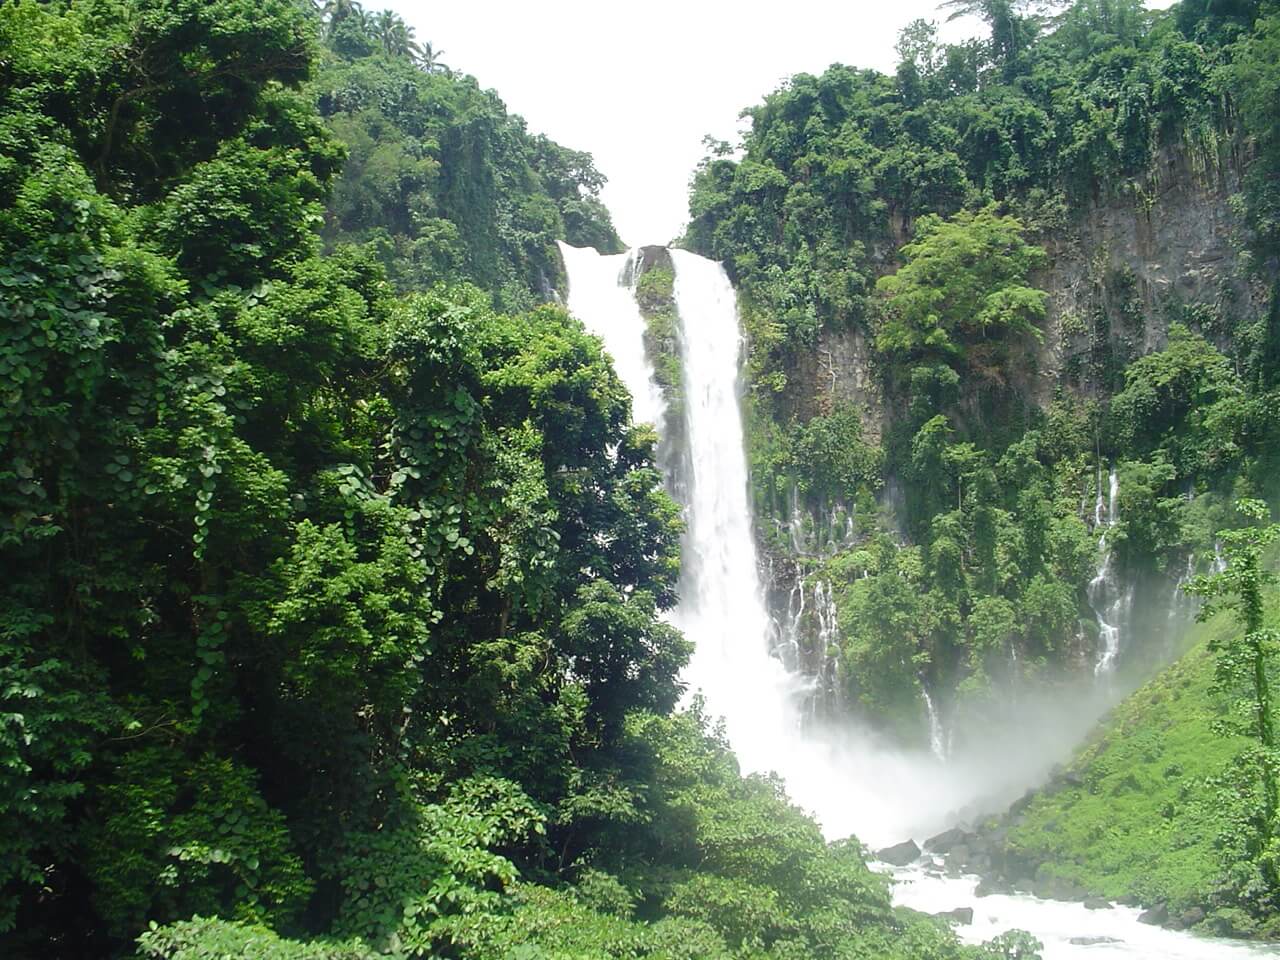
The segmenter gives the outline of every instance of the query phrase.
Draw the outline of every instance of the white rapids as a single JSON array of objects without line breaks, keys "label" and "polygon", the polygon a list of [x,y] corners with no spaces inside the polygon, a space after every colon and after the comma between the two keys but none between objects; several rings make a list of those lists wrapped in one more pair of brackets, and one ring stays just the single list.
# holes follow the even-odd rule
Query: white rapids
[{"label": "white rapids", "polygon": [[1138,909],[1120,906],[1101,910],[1089,910],[1081,903],[1038,899],[1022,895],[992,895],[979,898],[973,896],[978,877],[947,878],[915,868],[895,870],[895,902],[930,914],[966,907],[974,909],[973,924],[956,926],[956,934],[963,940],[977,945],[1013,928],[1030,931],[1043,945],[1042,960],[1115,960],[1139,958],[1146,960],[1236,960],[1278,956],[1274,947],[1195,936],[1141,923]]},{"label": "white rapids", "polygon": [[[688,470],[680,602],[669,617],[694,642],[695,650],[684,677],[691,693],[703,696],[709,715],[720,719],[744,772],[777,772],[794,802],[814,815],[829,838],[855,835],[875,849],[913,836],[918,841],[953,824],[963,809],[992,795],[1014,799],[1068,753],[1099,713],[1079,699],[1067,712],[1037,717],[1021,728],[988,738],[975,749],[945,748],[902,750],[853,727],[834,731],[803,728],[802,705],[814,682],[788,670],[770,648],[776,634],[766,605],[752,525],[740,393],[743,344],[734,290],[721,265],[690,253],[671,249],[679,320]],[[1045,943],[1044,959],[1102,957],[1221,960],[1262,955],[1259,947],[1205,939],[1138,924],[1133,909],[1086,911],[1082,905],[1038,900],[1027,896],[974,898],[975,878],[944,879],[914,867],[896,871],[895,899],[900,903],[932,913],[972,905],[975,923],[956,932],[975,943],[1014,927],[1027,930]],[[644,345],[644,322],[633,299],[635,253],[611,257],[562,245],[569,278],[568,308],[603,340],[634,400],[635,419],[661,424],[664,407]],[[1123,943],[1069,944],[1072,937],[1113,937]]]}]

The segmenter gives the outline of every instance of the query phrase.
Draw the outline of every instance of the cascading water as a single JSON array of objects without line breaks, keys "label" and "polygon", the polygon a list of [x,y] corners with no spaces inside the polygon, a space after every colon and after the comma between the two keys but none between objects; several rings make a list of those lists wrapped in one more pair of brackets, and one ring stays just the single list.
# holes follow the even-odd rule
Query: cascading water
[{"label": "cascading water", "polygon": [[1114,465],[1110,470],[1104,520],[1104,504],[1100,471],[1094,516],[1095,528],[1102,527],[1103,531],[1099,544],[1100,562],[1096,573],[1087,588],[1087,595],[1098,624],[1101,649],[1095,664],[1095,675],[1101,676],[1113,672],[1121,648],[1122,626],[1128,619],[1133,597],[1132,585],[1121,582],[1114,569],[1114,554],[1108,542],[1108,533],[1118,519],[1118,476]]},{"label": "cascading water", "polygon": [[931,751],[938,760],[945,760],[948,752],[947,740],[940,716],[932,698],[922,681],[921,690],[926,709],[929,725]]},{"label": "cascading water", "polygon": [[[830,837],[854,834],[880,846],[915,832],[922,834],[946,826],[946,812],[936,808],[941,794],[934,762],[880,746],[855,730],[835,740],[802,731],[803,706],[811,697],[814,681],[789,670],[771,651],[775,629],[765,604],[752,525],[739,395],[742,343],[733,288],[720,265],[684,251],[672,250],[680,331],[685,424],[684,479],[686,530],[682,545],[681,602],[669,617],[696,645],[685,678],[691,693],[701,693],[712,716],[721,718],[744,772],[779,772],[795,802],[815,815]],[[603,257],[592,251],[571,249],[565,259],[569,277],[569,306],[591,330],[602,337],[616,360],[620,375],[634,394],[649,394],[653,381],[650,364],[643,356],[643,324],[629,298],[626,257]],[[820,627],[833,639],[836,613],[828,584],[812,590],[821,610]]]},{"label": "cascading water", "polygon": [[619,376],[633,396],[633,421],[661,425],[666,404],[644,346],[645,321],[633,294],[636,251],[604,257],[591,248],[576,248],[561,242],[559,246],[570,280],[567,305],[570,311],[580,318],[590,318],[591,330],[602,338]]},{"label": "cascading water", "polygon": [[[670,617],[696,645],[686,676],[691,690],[703,693],[710,714],[723,718],[729,739],[745,771],[774,771],[782,776],[794,801],[814,814],[832,839],[854,834],[876,846],[913,836],[919,839],[956,821],[955,812],[980,797],[998,794],[999,778],[1011,768],[1020,771],[1009,785],[1020,791],[1085,731],[1089,712],[1079,704],[1041,727],[1059,731],[1061,743],[1027,742],[1026,729],[1001,739],[995,730],[983,745],[984,758],[940,762],[932,755],[887,746],[857,730],[802,729],[801,705],[813,683],[788,670],[770,651],[773,627],[766,608],[752,528],[738,391],[741,338],[733,289],[719,264],[673,249],[676,301],[680,319],[687,444],[686,532],[683,544],[681,601]],[[975,924],[958,929],[960,937],[974,943],[1014,926],[1028,930],[1045,942],[1044,960],[1100,955],[1136,958],[1232,958],[1258,955],[1250,946],[1209,941],[1139,924],[1136,909],[1089,911],[1079,904],[1053,903],[1022,896],[975,897],[976,878],[946,878],[914,868],[898,871],[895,900],[931,913],[968,905],[975,909]],[[662,405],[644,349],[643,322],[631,296],[630,260],[566,248],[570,309],[604,340],[620,374],[635,397],[636,418],[662,423]],[[816,582],[811,591],[825,640],[835,640],[835,607],[830,585]],[[1123,941],[1088,947],[1070,944],[1071,937],[1101,935]],[[1018,752],[1038,758],[1040,769]]]}]

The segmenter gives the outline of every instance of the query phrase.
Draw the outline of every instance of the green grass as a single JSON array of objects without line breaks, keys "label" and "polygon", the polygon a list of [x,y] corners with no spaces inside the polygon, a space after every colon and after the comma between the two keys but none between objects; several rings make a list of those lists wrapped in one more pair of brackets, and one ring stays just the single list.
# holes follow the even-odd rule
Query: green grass
[{"label": "green grass", "polygon": [[1221,866],[1214,842],[1219,829],[1214,807],[1214,793],[1205,786],[1206,778],[1223,772],[1249,741],[1214,733],[1212,721],[1224,712],[1224,698],[1212,690],[1214,659],[1207,646],[1212,638],[1239,629],[1228,615],[1195,627],[1188,653],[1136,692],[1111,713],[1073,760],[1067,772],[1079,777],[1080,786],[1070,786],[1071,776],[1055,781],[1060,787],[1040,793],[1009,833],[1009,853],[1026,864],[1040,864],[1041,875],[1072,881],[1094,894],[1114,899],[1132,897],[1146,904],[1167,900],[1171,913],[1212,904]]}]

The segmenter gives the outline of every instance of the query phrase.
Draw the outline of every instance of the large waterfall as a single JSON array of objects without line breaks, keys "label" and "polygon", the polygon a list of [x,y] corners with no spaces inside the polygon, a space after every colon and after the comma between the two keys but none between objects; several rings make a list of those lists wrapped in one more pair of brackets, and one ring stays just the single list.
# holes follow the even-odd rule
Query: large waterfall
[{"label": "large waterfall", "polygon": [[[682,321],[680,335],[689,469],[682,561],[681,602],[670,619],[697,644],[685,678],[691,690],[702,694],[712,714],[720,718],[745,770],[768,771],[799,746],[799,717],[796,704],[804,683],[769,652],[771,627],[758,570],[748,497],[748,481],[738,391],[742,342],[733,288],[720,265],[682,250],[672,250],[676,299]],[[592,250],[562,246],[570,279],[568,307],[604,340],[621,377],[635,398],[635,420],[659,423],[664,405],[644,348],[644,322],[632,294],[635,254],[602,257]]]},{"label": "large waterfall", "polygon": [[684,251],[673,250],[676,302],[682,322],[680,341],[689,452],[687,532],[683,545],[681,599],[673,620],[697,644],[686,676],[691,688],[702,693],[712,711],[724,718],[729,739],[746,769],[764,770],[776,767],[779,757],[796,748],[800,732],[797,705],[803,683],[769,652],[771,625],[758,568],[748,496],[748,478],[738,393],[741,341],[734,290],[720,265]]},{"label": "large waterfall", "polygon": [[[978,752],[962,756],[950,754],[939,722],[934,723],[932,751],[912,752],[889,746],[856,729],[826,730],[811,725],[802,729],[800,706],[811,682],[788,670],[771,648],[776,632],[766,608],[753,533],[739,391],[742,342],[733,288],[719,264],[673,249],[684,394],[685,515],[680,602],[670,617],[696,645],[685,679],[704,698],[710,715],[723,719],[730,742],[745,771],[780,773],[794,802],[813,813],[831,838],[854,835],[876,847],[909,837],[920,839],[951,824],[969,802],[1022,788],[1083,734],[1090,712],[1080,701],[1063,713],[1005,731],[991,730]],[[1207,941],[1138,923],[1134,909],[1086,910],[1082,904],[1041,901],[1022,895],[975,898],[976,878],[948,877],[916,867],[898,871],[895,900],[928,912],[973,906],[974,922],[957,933],[975,943],[1015,926],[1030,931],[1045,942],[1044,960],[1102,955],[1135,958],[1232,958],[1258,955],[1247,945]],[[635,419],[661,423],[665,408],[644,347],[644,320],[633,299],[637,253],[609,257],[561,245],[569,277],[568,306],[605,344],[634,399]],[[1113,939],[1090,947],[1071,943],[1083,934]],[[833,606],[830,589],[815,588],[815,598]],[[1050,741],[1035,731],[1052,729],[1059,739]]]},{"label": "large waterfall", "polygon": [[[942,764],[930,751],[903,751],[857,729],[802,728],[802,708],[815,681],[788,669],[772,646],[777,630],[766,608],[752,525],[740,399],[742,342],[734,290],[721,265],[684,251],[672,250],[684,390],[686,493],[680,602],[670,617],[696,645],[685,678],[691,693],[703,696],[709,715],[721,720],[744,771],[780,773],[793,800],[814,815],[832,838],[853,834],[874,845],[885,845],[912,835],[920,837],[949,825],[955,811],[982,795],[995,792],[1000,772]],[[660,420],[663,407],[644,348],[644,323],[632,296],[637,253],[611,256],[565,247],[570,310],[604,341],[622,378],[634,395],[637,420]],[[813,588],[832,633],[835,617],[828,588]]]}]

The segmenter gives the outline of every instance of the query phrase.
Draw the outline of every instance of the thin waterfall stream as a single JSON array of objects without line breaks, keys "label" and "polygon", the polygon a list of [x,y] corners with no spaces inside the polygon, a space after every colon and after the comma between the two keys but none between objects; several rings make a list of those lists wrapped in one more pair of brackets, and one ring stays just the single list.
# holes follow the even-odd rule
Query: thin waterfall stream
[{"label": "thin waterfall stream", "polygon": [[[830,839],[856,835],[874,849],[911,837],[920,840],[955,823],[961,811],[992,796],[1012,799],[1043,776],[1086,732],[1088,710],[1037,719],[1059,739],[1028,744],[1024,729],[993,733],[977,748],[945,745],[939,725],[932,751],[902,749],[850,724],[836,729],[803,722],[803,704],[815,681],[787,668],[771,648],[776,633],[767,608],[754,537],[740,396],[743,344],[734,289],[720,264],[673,248],[686,438],[685,517],[680,602],[669,617],[696,645],[685,675],[690,692],[702,695],[712,717],[720,717],[744,772],[777,772],[794,802],[815,816]],[[974,923],[956,928],[961,938],[978,943],[1012,927],[1029,931],[1044,943],[1044,958],[1116,957],[1203,960],[1278,955],[1273,949],[1236,942],[1212,940],[1138,923],[1136,909],[1086,910],[1083,904],[1041,900],[1023,895],[976,897],[977,877],[945,877],[926,863],[896,870],[895,898],[902,904],[930,913],[973,907]],[[635,252],[610,257],[561,245],[569,277],[568,308],[602,339],[633,396],[635,420],[661,423],[664,406],[644,344],[644,320],[633,299]]]}]

